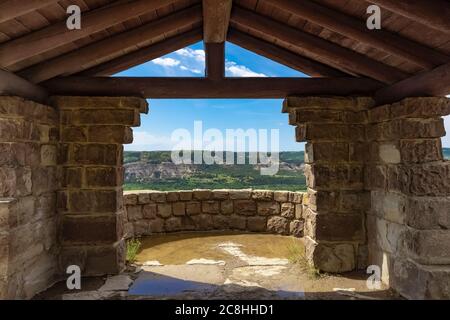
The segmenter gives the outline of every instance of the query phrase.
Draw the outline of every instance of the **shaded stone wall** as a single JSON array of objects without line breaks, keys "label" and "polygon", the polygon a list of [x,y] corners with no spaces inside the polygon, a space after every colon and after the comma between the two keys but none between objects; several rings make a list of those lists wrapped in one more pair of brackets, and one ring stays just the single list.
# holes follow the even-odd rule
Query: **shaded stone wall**
[{"label": "shaded stone wall", "polygon": [[140,112],[148,113],[148,105],[144,99],[135,98],[68,97],[53,97],[52,102],[60,112],[61,186],[58,195],[57,209],[61,219],[61,241],[62,249],[60,257],[61,273],[70,265],[80,266],[83,276],[113,274],[120,272],[124,267],[125,246],[123,236],[123,223],[125,218],[123,206],[123,144],[132,143],[132,126],[140,126]]},{"label": "shaded stone wall", "polygon": [[34,294],[47,288],[56,280],[57,262],[59,251],[59,245],[57,239],[58,218],[56,212],[57,170],[58,113],[51,107],[27,101],[17,97],[8,97],[2,96],[0,100],[0,299],[18,299],[31,298]]},{"label": "shaded stone wall", "polygon": [[450,162],[443,159],[440,137],[445,136],[445,131],[442,116],[450,114],[450,99],[442,98],[410,98],[395,104],[378,107],[369,111],[369,124],[367,130],[368,148],[366,188],[371,190],[371,209],[368,213],[367,219],[370,259],[370,263],[382,266],[383,281],[393,287],[406,297],[414,299],[433,298],[450,298]]},{"label": "shaded stone wall", "polygon": [[125,228],[127,237],[136,237],[161,233],[188,231],[230,230],[256,232],[264,232],[296,236],[299,237],[303,236],[303,203],[308,196],[304,193],[298,192],[255,190],[246,189],[244,190],[204,190],[161,192],[155,191],[127,192],[124,197],[128,221]]},{"label": "shaded stone wall", "polygon": [[371,98],[329,97],[286,98],[283,111],[289,113],[290,123],[297,126],[297,141],[307,141],[305,156],[309,201],[306,205],[305,224],[306,253],[311,264],[324,271],[339,272],[362,268],[368,264],[380,266],[382,280],[408,298],[450,298],[450,162],[443,160],[440,138],[445,135],[442,116],[450,114],[450,98],[410,98],[395,104],[375,107]]}]

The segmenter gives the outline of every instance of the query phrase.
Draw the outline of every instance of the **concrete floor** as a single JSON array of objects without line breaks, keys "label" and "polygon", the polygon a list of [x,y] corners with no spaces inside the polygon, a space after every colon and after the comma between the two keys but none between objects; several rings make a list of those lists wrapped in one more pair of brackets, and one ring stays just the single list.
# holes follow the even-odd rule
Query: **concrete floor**
[{"label": "concrete floor", "polygon": [[97,278],[87,280],[83,279],[81,292],[68,292],[62,282],[36,298],[40,299],[193,299],[288,299],[292,300],[315,299],[397,299],[398,295],[383,286],[380,290],[369,290],[366,285],[367,276],[363,271],[339,275],[318,275],[312,270],[307,268],[305,263],[294,257],[304,249],[301,239],[276,235],[205,233],[201,234],[174,234],[142,239],[142,248],[138,254],[136,265],[129,268],[127,273],[105,279]]}]

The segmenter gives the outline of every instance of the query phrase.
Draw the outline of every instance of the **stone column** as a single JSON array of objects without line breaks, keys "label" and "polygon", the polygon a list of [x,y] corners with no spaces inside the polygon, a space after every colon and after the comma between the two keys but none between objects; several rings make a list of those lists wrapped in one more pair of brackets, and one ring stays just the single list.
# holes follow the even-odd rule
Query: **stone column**
[{"label": "stone column", "polygon": [[125,260],[125,246],[123,236],[124,209],[123,204],[123,144],[132,143],[132,132],[131,127],[140,125],[140,113],[149,111],[145,100],[138,98],[73,97],[54,97],[51,103],[60,110],[60,122],[61,144],[60,161],[61,165],[60,176],[61,188],[58,194],[58,210],[62,218],[61,233],[62,252],[60,258],[60,266],[63,273],[69,265],[79,265],[83,276],[111,274],[119,273],[123,268]]},{"label": "stone column", "polygon": [[290,125],[296,125],[296,138],[298,142],[307,142],[305,150],[305,173],[307,180],[309,203],[304,203],[306,256],[311,265],[320,270],[327,272],[347,272],[365,266],[367,253],[366,234],[364,225],[365,213],[369,205],[369,195],[364,189],[364,164],[367,148],[365,135],[366,111],[373,103],[372,99],[366,98],[324,97],[289,97],[284,101],[283,112],[289,112]]},{"label": "stone column", "polygon": [[417,299],[450,299],[450,161],[443,161],[442,148],[440,138],[445,135],[445,131],[442,116],[450,114],[450,99],[442,98],[410,98],[394,104],[381,106],[369,111],[369,122],[367,130],[370,151],[366,171],[366,188],[371,191],[371,209],[368,213],[368,221],[370,264],[381,266],[383,281],[408,298]]}]

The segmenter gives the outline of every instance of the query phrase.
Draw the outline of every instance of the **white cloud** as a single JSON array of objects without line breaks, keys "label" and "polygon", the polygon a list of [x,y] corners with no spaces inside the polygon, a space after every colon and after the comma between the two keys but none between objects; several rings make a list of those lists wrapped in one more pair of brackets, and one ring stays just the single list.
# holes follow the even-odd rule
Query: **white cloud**
[{"label": "white cloud", "polygon": [[185,48],[175,51],[175,54],[188,58],[192,58],[199,62],[204,62],[205,60],[205,51],[200,49],[196,50],[194,50],[190,48]]},{"label": "white cloud", "polygon": [[267,77],[267,75],[260,73],[255,72],[245,66],[239,65],[233,61],[229,61],[226,63],[226,67],[227,75],[233,77]]},{"label": "white cloud", "polygon": [[200,69],[190,68],[183,65],[182,66],[181,64],[180,69],[185,71],[189,71],[196,74],[201,74],[203,73]]},{"label": "white cloud", "polygon": [[166,67],[175,67],[179,65],[180,65],[181,62],[178,60],[170,58],[157,58],[152,61],[152,63]]}]

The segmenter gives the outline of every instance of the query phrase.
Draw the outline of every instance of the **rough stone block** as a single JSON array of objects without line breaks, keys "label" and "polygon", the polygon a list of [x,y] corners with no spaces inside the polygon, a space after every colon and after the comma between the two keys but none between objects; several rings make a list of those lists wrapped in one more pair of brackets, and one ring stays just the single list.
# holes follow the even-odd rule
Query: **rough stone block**
[{"label": "rough stone block", "polygon": [[72,216],[64,215],[62,222],[62,232],[63,242],[65,243],[69,242],[73,244],[106,243],[111,243],[115,242],[122,237],[123,227],[118,222],[118,218],[116,214],[109,214],[111,215],[85,216]]},{"label": "rough stone block", "polygon": [[277,216],[273,216],[268,218],[267,225],[267,231],[272,233],[283,234],[289,234],[289,220],[283,217]]},{"label": "rough stone block", "polygon": [[179,200],[179,193],[175,191],[171,192],[167,192],[166,197],[167,201],[170,202],[174,202]]},{"label": "rough stone block", "polygon": [[120,205],[120,199],[122,196],[121,192],[115,191],[103,190],[105,191],[97,190],[79,190],[75,191],[69,192],[68,197],[68,204],[70,212],[75,213],[80,213],[93,212],[98,213],[115,212],[119,209]]},{"label": "rough stone block", "polygon": [[143,213],[142,206],[140,205],[136,205],[134,206],[128,206],[127,208],[127,212],[128,220],[131,221],[138,221],[144,218]]},{"label": "rough stone block", "polygon": [[267,219],[264,217],[258,216],[254,216],[256,217],[248,217],[247,220],[247,228],[249,231],[256,232],[265,232],[267,227]]},{"label": "rough stone block", "polygon": [[167,201],[166,194],[167,193],[163,192],[154,191],[150,193],[149,192],[151,201],[154,201],[159,203],[163,203]]},{"label": "rough stone block", "polygon": [[227,190],[222,190],[216,189],[218,190],[212,190],[212,196],[214,200],[227,200],[229,197],[229,191]]},{"label": "rough stone block", "polygon": [[234,203],[234,213],[240,215],[255,215],[256,213],[256,202],[252,200],[235,200]]},{"label": "rough stone block", "polygon": [[252,194],[252,190],[250,189],[245,189],[241,190],[229,190],[229,193],[230,199],[235,200],[243,200],[250,199]]},{"label": "rough stone block", "polygon": [[157,215],[157,205],[155,204],[147,204],[142,206],[142,210],[143,218],[146,219],[155,219]]},{"label": "rough stone block", "polygon": [[[346,214],[342,213],[338,214],[316,214],[309,210],[306,219],[307,221],[308,235],[319,241],[321,240],[326,241],[358,241],[360,242],[365,240],[364,234],[363,219],[361,214]],[[311,231],[309,228],[311,223]]]},{"label": "rough stone block", "polygon": [[232,214],[234,211],[233,200],[223,200],[225,201],[221,201],[220,205],[221,209],[221,213],[227,215]]},{"label": "rough stone block", "polygon": [[258,202],[257,205],[257,211],[258,215],[262,215],[266,216],[273,215],[279,215],[280,213],[280,205],[279,203],[274,201],[269,201],[271,202]]},{"label": "rough stone block", "polygon": [[289,234],[296,237],[303,237],[304,225],[304,221],[300,220],[293,220],[295,221],[291,221],[289,225]]},{"label": "rough stone block", "polygon": [[109,167],[110,168],[104,167],[87,167],[85,172],[86,176],[86,183],[87,187],[110,187],[121,186],[123,182],[123,171],[121,168]]},{"label": "rough stone block", "polygon": [[288,200],[289,195],[289,191],[274,191],[274,200],[280,202],[287,202]]},{"label": "rough stone block", "polygon": [[400,147],[401,159],[403,163],[421,163],[437,161],[441,161],[443,158],[442,151],[442,147],[440,139],[426,139],[422,140],[400,140]]},{"label": "rough stone block", "polygon": [[138,202],[138,196],[135,194],[124,194],[124,204],[127,205],[136,205]]},{"label": "rough stone block", "polygon": [[187,215],[191,216],[200,214],[201,212],[201,203],[199,202],[192,201],[186,203],[186,211]]},{"label": "rough stone block", "polygon": [[425,266],[406,259],[397,258],[393,261],[389,279],[392,287],[396,289],[401,295],[409,299],[419,300],[428,299],[436,299],[438,300],[450,298],[450,266]]},{"label": "rough stone block", "polygon": [[146,193],[140,193],[137,195],[138,199],[138,203],[141,204],[146,204],[151,203],[151,201],[150,194]]},{"label": "rough stone block", "polygon": [[219,214],[220,212],[220,202],[218,201],[202,201],[202,211],[203,213],[212,214]]},{"label": "rough stone block", "polygon": [[149,229],[151,233],[161,233],[165,231],[164,226],[164,220],[162,219],[157,218],[157,219],[150,220],[148,223],[149,223]]},{"label": "rough stone block", "polygon": [[440,198],[432,197],[409,197],[408,202],[407,209],[405,210],[406,214],[406,224],[411,227],[417,229],[435,229],[442,230],[440,229],[449,230],[450,228],[450,199],[444,197]]},{"label": "rough stone block", "polygon": [[183,202],[175,202],[177,203],[173,203],[173,214],[176,216],[184,216],[186,213],[186,204]]},{"label": "rough stone block", "polygon": [[273,191],[263,190],[254,190],[252,196],[252,197],[254,200],[265,201],[269,201],[273,200]]},{"label": "rough stone block", "polygon": [[429,264],[450,265],[450,230],[420,230],[420,231],[410,228],[408,231],[408,250],[414,260],[422,264],[431,265]]},{"label": "rough stone block", "polygon": [[172,232],[181,231],[182,229],[182,225],[181,218],[177,217],[173,217],[166,220],[165,221],[165,228],[166,232]]},{"label": "rough stone block", "polygon": [[167,218],[171,216],[172,214],[172,205],[170,204],[158,204],[157,207],[157,215],[163,218]]},{"label": "rough stone block", "polygon": [[305,241],[306,255],[309,263],[318,269],[325,272],[336,273],[346,272],[354,270],[356,267],[356,254],[354,246],[352,244],[340,243],[318,243],[306,236]]},{"label": "rough stone block", "polygon": [[57,163],[57,147],[54,145],[45,145],[41,146],[41,165],[46,166],[55,166]]},{"label": "rough stone block", "polygon": [[247,222],[245,217],[240,216],[236,215],[231,215],[229,218],[229,224],[231,229],[238,230],[246,230],[246,226]]},{"label": "rough stone block", "polygon": [[207,200],[211,199],[212,195],[212,194],[211,190],[207,190],[197,189],[193,191],[193,198],[197,200]]},{"label": "rough stone block", "polygon": [[193,192],[191,191],[179,191],[178,194],[179,192],[180,200],[183,201],[188,201],[192,200],[193,194]]},{"label": "rough stone block", "polygon": [[294,219],[295,215],[295,204],[293,203],[282,203],[281,206],[281,216],[290,219]]},{"label": "rough stone block", "polygon": [[205,231],[212,230],[214,227],[212,217],[211,215],[200,214],[202,215],[198,215],[192,216],[192,219],[196,227],[196,230],[199,231]]},{"label": "rough stone block", "polygon": [[334,163],[337,162],[349,161],[349,144],[344,142],[314,142],[312,143],[308,142],[305,147],[305,163],[330,162]]},{"label": "rough stone block", "polygon": [[132,129],[128,127],[117,125],[119,126],[101,125],[103,126],[98,125],[92,126],[87,127],[88,137],[88,141],[91,142],[113,143],[120,144],[129,144],[133,142],[133,138]]}]

